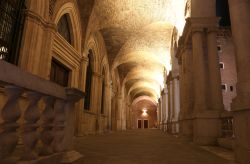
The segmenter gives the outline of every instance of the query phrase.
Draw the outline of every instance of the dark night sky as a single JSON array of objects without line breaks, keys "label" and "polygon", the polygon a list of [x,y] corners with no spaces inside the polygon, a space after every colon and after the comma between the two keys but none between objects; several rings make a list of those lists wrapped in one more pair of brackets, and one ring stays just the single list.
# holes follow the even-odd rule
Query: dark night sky
[{"label": "dark night sky", "polygon": [[218,17],[221,17],[220,26],[231,26],[230,17],[229,13],[228,0],[217,0],[216,3],[216,12]]}]

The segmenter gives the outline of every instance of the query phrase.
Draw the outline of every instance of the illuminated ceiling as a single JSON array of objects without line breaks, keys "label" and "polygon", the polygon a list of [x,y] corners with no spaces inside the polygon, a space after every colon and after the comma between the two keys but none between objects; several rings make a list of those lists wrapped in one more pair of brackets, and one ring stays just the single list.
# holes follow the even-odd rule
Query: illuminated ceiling
[{"label": "illuminated ceiling", "polygon": [[90,19],[89,28],[89,33],[91,32],[100,31],[103,36],[108,53],[109,63],[112,71],[118,69],[121,85],[124,85],[128,94],[132,100],[145,95],[156,101],[160,95],[160,91],[163,86],[165,73],[171,69],[170,54],[171,39],[174,26],[181,32],[184,25],[184,14],[185,0],[96,0],[94,6]]}]

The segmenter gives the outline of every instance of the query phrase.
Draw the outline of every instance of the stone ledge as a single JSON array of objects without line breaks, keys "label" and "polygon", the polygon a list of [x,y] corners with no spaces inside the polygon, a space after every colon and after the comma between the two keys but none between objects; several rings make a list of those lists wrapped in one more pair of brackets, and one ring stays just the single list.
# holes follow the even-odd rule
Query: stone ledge
[{"label": "stone ledge", "polygon": [[39,92],[46,95],[49,95],[57,97],[57,98],[66,99],[65,89],[57,84],[39,77],[23,70],[17,67],[2,60],[0,60],[0,68],[1,66],[0,73],[0,82],[4,83],[7,85],[14,85],[30,90]]},{"label": "stone ledge", "polygon": [[197,113],[193,114],[193,119],[201,119],[199,118],[203,119],[201,118],[208,119],[219,119],[220,117],[220,115],[221,111],[204,111]]}]

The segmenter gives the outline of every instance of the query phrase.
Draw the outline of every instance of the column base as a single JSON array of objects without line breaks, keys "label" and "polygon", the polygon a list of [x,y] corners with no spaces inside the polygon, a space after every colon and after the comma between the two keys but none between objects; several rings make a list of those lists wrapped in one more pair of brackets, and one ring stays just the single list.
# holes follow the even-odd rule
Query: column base
[{"label": "column base", "polygon": [[236,161],[241,164],[246,164],[250,163],[250,109],[246,110],[239,111],[241,110],[234,111],[234,121],[235,139],[235,147]]},{"label": "column base", "polygon": [[217,139],[220,135],[220,126],[219,111],[206,111],[204,112],[195,114],[193,118],[193,142],[200,145],[216,145],[217,143]]},{"label": "column base", "polygon": [[192,140],[193,136],[193,119],[191,118],[187,118],[180,121],[180,136],[184,137],[190,140]]},{"label": "column base", "polygon": [[175,122],[171,122],[171,127],[172,125],[171,131],[172,129],[172,134],[178,134],[179,132],[179,121],[173,121]]}]

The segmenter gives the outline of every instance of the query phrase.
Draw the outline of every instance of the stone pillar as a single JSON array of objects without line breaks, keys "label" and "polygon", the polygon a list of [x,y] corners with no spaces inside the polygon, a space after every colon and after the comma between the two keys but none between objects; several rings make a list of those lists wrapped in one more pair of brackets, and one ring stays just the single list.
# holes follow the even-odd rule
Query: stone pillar
[{"label": "stone pillar", "polygon": [[[79,104],[80,107],[77,109],[76,114],[76,128],[75,132],[77,136],[83,136],[84,134],[83,123],[84,119],[83,121],[84,112],[83,114],[84,105],[84,101],[80,101]],[[82,90],[83,91],[85,91],[86,79],[87,76],[86,75],[87,68],[88,62],[88,58],[84,56],[81,61],[80,68],[81,66],[79,78],[78,88]]]},{"label": "stone pillar", "polygon": [[177,76],[173,81],[174,85],[173,84],[174,90],[174,96],[173,94],[174,98],[173,96],[174,100],[174,116],[173,120],[174,124],[174,129],[173,133],[179,133],[179,121],[180,105],[180,91],[179,80]]},{"label": "stone pillar", "polygon": [[250,11],[249,13],[250,5],[250,0],[229,0],[229,4],[231,21],[232,33],[235,45],[236,53],[237,74],[238,78],[237,87],[237,97],[233,101],[232,105],[232,109],[234,113],[234,126],[236,142],[235,143],[235,147],[236,159],[238,163],[242,164],[246,164],[250,162],[250,135],[249,131],[250,119],[250,76],[249,69],[250,71],[250,30],[249,32],[250,26]]},{"label": "stone pillar", "polygon": [[163,103],[162,107],[163,113],[163,131],[165,132],[167,130],[167,126],[168,112],[168,97],[167,88],[163,88],[165,89],[162,91],[162,99]]},{"label": "stone pillar", "polygon": [[223,103],[221,87],[221,77],[219,65],[219,59],[217,51],[217,37],[216,39],[217,33],[217,28],[215,27],[208,29],[207,37],[208,51],[208,59],[209,79],[209,88],[210,94],[209,98],[210,102],[209,106],[210,110],[217,110],[222,111],[223,109]]},{"label": "stone pillar", "polygon": [[171,133],[173,134],[175,130],[175,125],[174,127],[175,121],[175,97],[174,84],[175,86],[174,81],[174,80],[171,76],[170,87],[170,119]]},{"label": "stone pillar", "polygon": [[117,107],[116,112],[117,110],[116,115],[117,129],[118,131],[122,130],[122,116],[123,112],[122,114],[123,110],[122,111],[123,106],[122,101],[123,101],[122,96],[118,96],[116,99],[117,103]]},{"label": "stone pillar", "polygon": [[192,120],[193,110],[193,76],[192,72],[193,72],[192,68],[193,64],[192,50],[190,47],[186,46],[186,48],[185,46],[182,53],[181,76],[180,75],[181,83],[181,96],[182,100],[181,117],[181,135],[190,139],[192,138],[193,134],[193,124]]},{"label": "stone pillar", "polygon": [[127,122],[126,123],[127,129],[132,129],[132,124],[131,120],[132,116],[132,112],[131,105],[128,104],[127,107]]},{"label": "stone pillar", "polygon": [[105,85],[105,91],[106,89],[105,93],[106,92],[105,101],[104,105],[105,103],[105,107],[106,113],[105,113],[107,116],[107,131],[110,131],[111,129],[111,121],[112,123],[111,118],[111,90],[110,85],[106,84]]},{"label": "stone pillar", "polygon": [[192,36],[193,56],[193,69],[195,89],[194,90],[195,96],[195,100],[194,109],[196,113],[204,111],[207,109],[207,87],[206,85],[207,81],[206,76],[207,74],[205,66],[205,58],[203,48],[203,28],[194,28],[192,32]]},{"label": "stone pillar", "polygon": [[163,104],[164,106],[163,102],[164,104],[163,99],[163,95],[161,95],[160,100],[160,119],[161,127],[160,127],[162,131],[164,122],[163,119],[164,121],[164,111]]},{"label": "stone pillar", "polygon": [[160,110],[162,110],[161,107],[161,100],[159,97],[158,102],[158,120],[159,124],[158,122],[159,127],[157,128],[161,129],[161,125],[162,127],[161,122],[162,124],[161,119],[162,119],[161,116],[162,111]]},{"label": "stone pillar", "polygon": [[29,0],[27,3],[27,7],[25,24],[23,34],[23,39],[20,51],[20,55],[19,64],[21,68],[27,71],[39,76],[47,79],[49,78],[49,74],[51,59],[51,53],[52,45],[54,34],[56,30],[56,25],[50,22],[49,23],[48,9],[48,5],[47,1],[43,0],[39,0],[35,1]]},{"label": "stone pillar", "polygon": [[100,133],[101,116],[100,112],[101,114],[101,95],[100,97],[101,93],[102,89],[101,90],[102,84],[102,75],[97,72],[93,72],[92,80],[91,93],[92,91],[91,100],[91,105],[92,109],[91,109],[95,114],[96,112],[96,118],[95,131],[96,133]]},{"label": "stone pillar", "polygon": [[172,112],[172,103],[171,99],[172,101],[171,96],[171,89],[172,91],[171,86],[171,81],[168,81],[167,86],[168,84],[168,118],[167,123],[168,121],[167,126],[167,132],[170,133],[171,133],[171,128],[172,130],[171,126]]},{"label": "stone pillar", "polygon": [[117,129],[117,122],[116,118],[117,112],[117,108],[116,94],[114,95],[113,95],[112,100],[111,104],[112,102],[111,113],[111,127],[112,131],[116,131]]},{"label": "stone pillar", "polygon": [[[205,61],[206,61],[204,48],[205,46],[203,45],[205,37],[204,33],[204,29],[202,28],[193,27],[192,32],[193,55],[193,61],[194,85],[194,95],[195,99],[194,103],[193,128],[193,138],[194,142],[203,145],[212,145],[216,144],[217,139],[220,133],[219,111],[213,111],[209,110],[210,104],[209,106],[208,85],[207,86],[208,76],[207,78],[208,72]],[[209,50],[210,54],[213,51]],[[210,46],[210,50],[211,48],[213,46]]]}]

